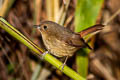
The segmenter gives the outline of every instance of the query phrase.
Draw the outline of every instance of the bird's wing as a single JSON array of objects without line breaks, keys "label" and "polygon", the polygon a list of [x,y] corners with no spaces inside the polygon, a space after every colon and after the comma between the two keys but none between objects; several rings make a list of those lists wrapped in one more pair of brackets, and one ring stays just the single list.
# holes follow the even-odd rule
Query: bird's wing
[{"label": "bird's wing", "polygon": [[66,40],[66,43],[72,46],[81,48],[84,47],[89,47],[87,48],[92,49],[84,40],[84,39],[79,36],[81,35],[76,34],[70,37]]}]

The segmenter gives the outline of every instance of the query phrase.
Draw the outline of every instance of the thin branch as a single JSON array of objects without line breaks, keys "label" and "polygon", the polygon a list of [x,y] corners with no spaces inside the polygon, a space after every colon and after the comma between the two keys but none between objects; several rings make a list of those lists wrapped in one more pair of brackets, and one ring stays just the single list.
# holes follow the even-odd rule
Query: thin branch
[{"label": "thin branch", "polygon": [[108,20],[104,22],[103,25],[108,25],[119,13],[120,15],[120,9],[114,13],[109,19],[106,19]]},{"label": "thin branch", "polygon": [[2,6],[2,8],[0,8],[0,16],[1,16],[5,17],[13,4],[15,1],[16,0],[4,0],[4,2]]}]

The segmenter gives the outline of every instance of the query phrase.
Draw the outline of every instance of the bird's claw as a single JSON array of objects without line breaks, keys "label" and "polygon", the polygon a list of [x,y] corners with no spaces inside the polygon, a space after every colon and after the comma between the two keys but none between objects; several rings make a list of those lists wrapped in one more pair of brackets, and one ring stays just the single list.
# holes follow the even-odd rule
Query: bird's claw
[{"label": "bird's claw", "polygon": [[63,63],[63,64],[59,66],[59,68],[62,72],[64,68],[64,66],[67,65]]},{"label": "bird's claw", "polygon": [[47,51],[45,51],[42,55],[42,59],[44,59],[45,55],[49,52]]}]

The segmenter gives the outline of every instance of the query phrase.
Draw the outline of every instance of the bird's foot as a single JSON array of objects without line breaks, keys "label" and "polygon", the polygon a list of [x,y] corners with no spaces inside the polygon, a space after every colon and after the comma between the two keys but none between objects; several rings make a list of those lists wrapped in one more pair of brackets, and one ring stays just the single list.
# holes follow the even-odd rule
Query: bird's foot
[{"label": "bird's foot", "polygon": [[64,62],[63,64],[59,66],[59,68],[62,72],[64,68],[64,67],[66,64]]},{"label": "bird's foot", "polygon": [[[60,66],[59,67],[60,70],[62,71],[64,69],[64,65],[65,66],[69,56],[66,56],[64,63]],[[61,69],[61,67],[62,67],[62,68]]]},{"label": "bird's foot", "polygon": [[42,54],[42,58],[40,59],[44,59],[45,55],[48,54],[48,51],[46,51]]}]

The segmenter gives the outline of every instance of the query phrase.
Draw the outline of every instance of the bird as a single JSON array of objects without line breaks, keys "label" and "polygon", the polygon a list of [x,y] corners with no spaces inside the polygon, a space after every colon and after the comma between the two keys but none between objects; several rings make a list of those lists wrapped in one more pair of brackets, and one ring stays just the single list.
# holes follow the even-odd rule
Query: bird
[{"label": "bird", "polygon": [[69,29],[60,25],[59,24],[52,21],[44,21],[42,22],[38,25],[33,25],[40,31],[42,38],[43,42],[45,46],[48,51],[49,52],[53,55],[59,57],[66,57],[66,58],[62,66],[62,70],[63,69],[65,64],[66,64],[68,58],[72,56],[73,56],[74,53],[81,48],[88,47],[90,49],[92,49],[85,41],[83,38],[85,35],[98,31],[103,30],[101,29],[105,26],[101,24],[99,24],[95,25],[78,33],[76,33]]}]

